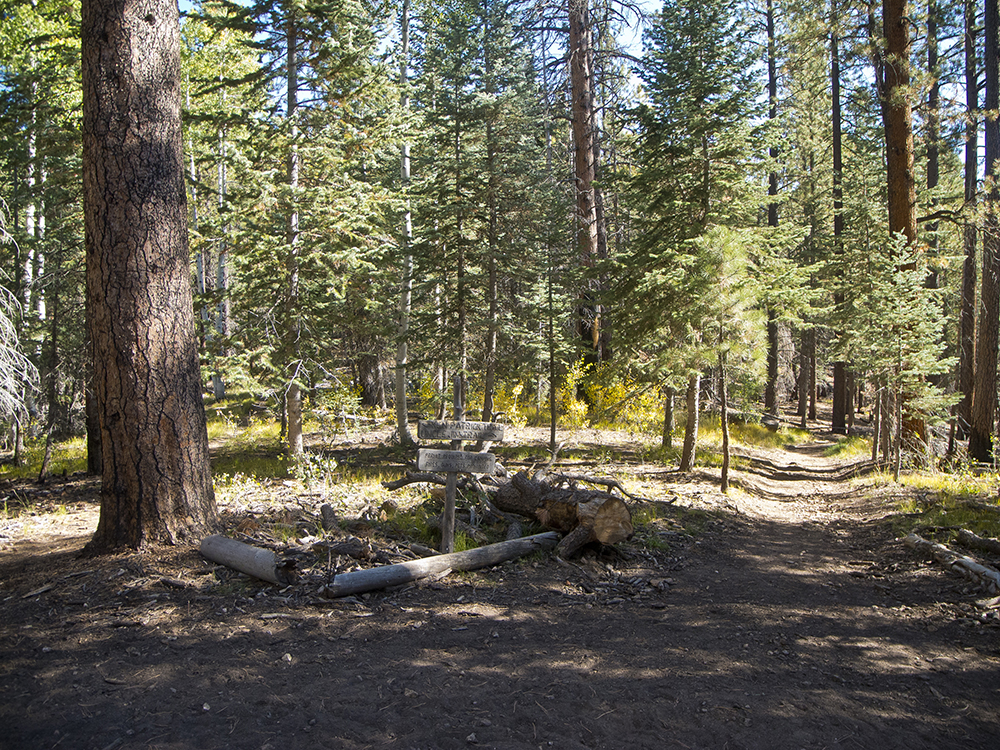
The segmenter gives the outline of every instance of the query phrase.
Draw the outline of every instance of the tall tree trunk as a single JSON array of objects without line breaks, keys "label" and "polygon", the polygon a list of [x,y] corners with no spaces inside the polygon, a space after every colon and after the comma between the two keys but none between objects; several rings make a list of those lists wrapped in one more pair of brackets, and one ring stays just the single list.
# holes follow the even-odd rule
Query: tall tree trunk
[{"label": "tall tree trunk", "polygon": [[287,104],[286,115],[290,123],[290,143],[287,158],[287,181],[291,202],[287,218],[286,239],[286,261],[287,295],[285,300],[287,365],[290,377],[285,396],[285,411],[287,422],[287,446],[290,456],[300,456],[304,450],[302,427],[302,394],[299,378],[301,374],[300,344],[301,326],[299,307],[300,283],[300,230],[299,225],[298,194],[301,158],[298,146],[298,128],[296,122],[298,115],[298,24],[294,10],[289,9],[286,30],[286,88]]},{"label": "tall tree trunk", "polygon": [[[395,405],[397,429],[401,445],[408,446],[414,443],[408,424],[407,385],[408,353],[408,336],[412,302],[413,277],[412,232],[412,215],[408,196],[403,213],[401,233],[402,257],[401,289],[400,293],[395,377]],[[408,76],[409,54],[409,0],[403,0],[400,28],[401,34],[401,56],[399,77],[401,109],[405,112],[409,109]],[[410,144],[405,142],[400,145],[400,175],[403,191],[408,190],[410,182]]]},{"label": "tall tree trunk", "polygon": [[[499,180],[498,149],[493,121],[491,117],[486,124],[487,238],[487,291],[488,313],[486,345],[484,355],[484,397],[481,420],[491,421],[494,413],[494,395],[496,374],[499,316],[497,256],[499,252],[498,184]],[[486,76],[486,96],[496,96],[496,87],[494,81],[494,64],[490,54],[491,47],[488,42],[484,47],[484,69]],[[483,20],[487,39],[491,36],[489,10],[484,1]]]},{"label": "tall tree trunk", "polygon": [[674,425],[674,406],[675,390],[671,385],[664,388],[664,416],[661,445],[664,449],[668,449],[672,448]]},{"label": "tall tree trunk", "polygon": [[[983,263],[981,283],[980,310],[976,348],[975,382],[972,403],[971,425],[968,450],[970,458],[984,462],[993,460],[992,436],[994,431],[997,403],[997,366],[998,326],[1000,315],[1000,223],[997,214],[1000,193],[994,185],[988,196],[983,231]],[[1000,106],[998,63],[998,0],[985,0],[984,33],[985,111],[996,111]],[[987,182],[996,175],[994,162],[1000,155],[1000,121],[987,116],[984,120],[985,140],[985,174]]]},{"label": "tall tree trunk", "polygon": [[[229,270],[228,266],[229,238],[229,227],[227,222],[222,222],[220,243],[216,261],[216,271],[215,288],[218,295],[218,299],[214,324],[217,337],[216,358],[225,356],[229,353],[227,340],[230,332],[231,320],[231,303],[229,295]],[[218,131],[219,146],[217,176],[218,208],[220,215],[225,211],[228,191],[228,179],[226,157],[226,130],[220,127]],[[212,376],[213,392],[216,401],[220,401],[226,397],[226,385],[216,361]]]},{"label": "tall tree trunk", "polygon": [[974,0],[965,0],[965,75],[966,103],[964,183],[966,220],[963,234],[964,256],[962,280],[959,337],[959,368],[958,389],[962,397],[956,408],[956,434],[959,439],[967,438],[971,421],[972,400],[974,385],[975,351],[975,312],[977,277],[977,229],[973,215],[977,194],[978,161],[977,122],[976,114],[979,110],[976,41],[977,24],[976,20],[978,3]]},{"label": "tall tree trunk", "polygon": [[718,359],[719,367],[720,413],[720,420],[722,435],[722,450],[723,454],[721,472],[720,491],[724,494],[728,492],[729,484],[730,450],[730,438],[728,420],[728,399],[726,377],[726,351],[720,351]]},{"label": "tall tree trunk", "polygon": [[807,329],[801,332],[800,340],[798,390],[797,414],[800,418],[800,427],[806,430],[809,407],[809,399],[811,376],[811,367],[812,361],[810,351],[810,344],[813,334],[812,329]]},{"label": "tall tree trunk", "polygon": [[[843,255],[844,216],[843,195],[842,119],[841,98],[841,82],[839,52],[839,21],[838,0],[832,0],[831,17],[831,40],[830,44],[831,60],[832,131],[833,171],[834,252],[840,259]],[[833,368],[832,431],[836,434],[847,434],[847,369],[845,361],[836,361]],[[839,313],[845,302],[844,292],[838,290],[833,297]]]},{"label": "tall tree trunk", "polygon": [[194,320],[181,144],[180,93],[180,34],[177,4],[171,0],[148,0],[139,4],[116,0],[84,0],[82,8],[83,163],[88,329],[93,347],[96,404],[102,439],[101,520],[86,551],[95,553],[159,542],[176,543],[210,532],[216,521]]},{"label": "tall tree trunk", "polygon": [[[568,0],[569,50],[573,157],[575,181],[577,254],[582,268],[591,269],[599,255],[599,230],[597,197],[595,193],[596,165],[596,127],[594,105],[593,37],[589,9],[589,0]],[[600,341],[600,323],[592,291],[588,288],[581,292],[578,328],[582,340],[592,350],[598,350]]]},{"label": "tall tree trunk", "polygon": [[909,12],[909,0],[883,0],[883,29],[886,40],[886,53],[882,99],[886,146],[889,228],[891,234],[903,234],[908,245],[913,246],[917,234],[914,141],[912,123],[910,60],[911,38],[911,22]]},{"label": "tall tree trunk", "polygon": [[699,404],[701,380],[700,373],[689,376],[686,399],[687,415],[682,453],[679,469],[682,472],[690,472],[694,464],[699,418]]},{"label": "tall tree trunk", "polygon": [[[778,416],[779,341],[777,317],[773,301],[767,305],[767,375],[765,389],[765,413]],[[773,0],[766,0],[767,57],[769,110],[768,117],[772,124],[776,124],[778,115],[777,65],[774,8]],[[768,226],[773,229],[778,227],[779,222],[778,209],[778,184],[777,161],[779,153],[776,145],[771,145],[769,149],[771,164],[768,180]]]}]

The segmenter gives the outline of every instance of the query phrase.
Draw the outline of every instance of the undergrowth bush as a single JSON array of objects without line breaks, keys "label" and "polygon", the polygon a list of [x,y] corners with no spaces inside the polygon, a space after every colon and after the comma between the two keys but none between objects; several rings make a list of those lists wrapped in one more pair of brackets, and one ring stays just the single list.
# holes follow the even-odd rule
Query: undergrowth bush
[{"label": "undergrowth bush", "polygon": [[662,418],[663,401],[659,389],[651,385],[641,383],[621,374],[611,363],[601,363],[587,369],[583,382],[583,389],[590,406],[590,418],[593,426],[615,429],[627,428],[644,432],[653,432],[659,429]]}]

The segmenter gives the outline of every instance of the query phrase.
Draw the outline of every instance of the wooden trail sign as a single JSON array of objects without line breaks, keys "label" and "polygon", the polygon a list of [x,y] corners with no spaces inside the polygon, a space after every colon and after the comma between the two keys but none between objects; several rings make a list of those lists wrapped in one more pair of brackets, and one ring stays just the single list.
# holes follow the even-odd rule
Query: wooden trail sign
[{"label": "wooden trail sign", "polygon": [[495,469],[495,455],[488,453],[481,453],[456,450],[445,450],[419,449],[417,456],[417,468],[422,471],[447,472],[463,472],[475,474],[492,474]]},{"label": "wooden trail sign", "polygon": [[504,425],[490,422],[452,421],[436,421],[420,420],[418,424],[418,438],[429,440],[441,440],[486,441],[499,442],[503,440],[504,430]]}]

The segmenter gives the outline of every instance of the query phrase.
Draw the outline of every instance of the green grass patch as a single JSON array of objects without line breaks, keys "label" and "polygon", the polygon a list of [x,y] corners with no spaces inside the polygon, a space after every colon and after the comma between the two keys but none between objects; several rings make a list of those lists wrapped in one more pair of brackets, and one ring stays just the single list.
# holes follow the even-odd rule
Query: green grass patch
[{"label": "green grass patch", "polygon": [[854,435],[839,438],[835,443],[824,450],[823,454],[828,457],[845,458],[859,458],[871,455],[871,439]]},{"label": "green grass patch", "polygon": [[980,475],[962,472],[953,474],[941,473],[914,473],[901,476],[901,484],[920,490],[920,494],[900,502],[898,508],[900,515],[894,521],[894,526],[901,535],[913,530],[928,529],[950,532],[958,528],[964,528],[983,536],[998,538],[1000,534],[1000,498],[998,494],[999,476],[993,473]]},{"label": "green grass patch", "polygon": [[[48,469],[50,475],[59,475],[85,472],[87,468],[87,450],[85,437],[74,437],[53,443],[52,454]],[[21,466],[9,463],[0,465],[0,478],[11,480],[37,479],[40,471],[45,451],[45,439],[40,439],[26,445]]]}]

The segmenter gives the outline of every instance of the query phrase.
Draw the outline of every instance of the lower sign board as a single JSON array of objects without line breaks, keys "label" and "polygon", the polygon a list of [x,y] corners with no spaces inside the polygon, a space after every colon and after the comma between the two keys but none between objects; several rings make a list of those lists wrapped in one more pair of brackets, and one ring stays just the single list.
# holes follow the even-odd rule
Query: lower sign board
[{"label": "lower sign board", "polygon": [[417,455],[417,466],[419,470],[426,471],[449,472],[462,472],[476,474],[492,474],[495,468],[495,455],[488,453],[461,451],[419,449]]},{"label": "lower sign board", "polygon": [[504,430],[504,425],[490,422],[469,422],[420,420],[418,424],[418,438],[429,440],[484,440],[498,442],[503,440]]}]

